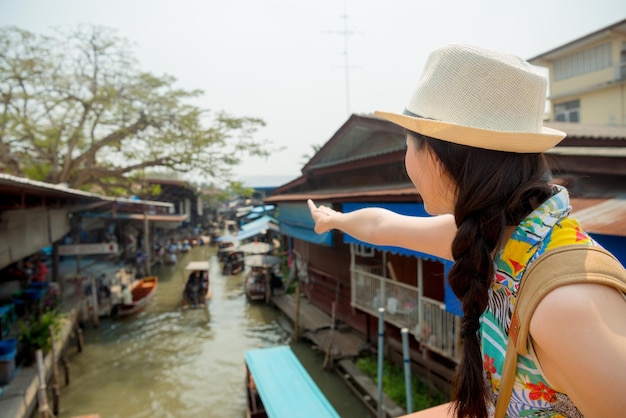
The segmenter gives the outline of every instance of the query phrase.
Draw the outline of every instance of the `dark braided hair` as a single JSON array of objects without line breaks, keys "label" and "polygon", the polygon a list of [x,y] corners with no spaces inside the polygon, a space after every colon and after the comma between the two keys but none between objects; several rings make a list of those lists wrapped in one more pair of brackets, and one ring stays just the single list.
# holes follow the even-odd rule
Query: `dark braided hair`
[{"label": "dark braided hair", "polygon": [[540,204],[552,195],[552,188],[549,183],[551,176],[550,170],[543,154],[520,154],[475,148],[443,141],[410,132],[409,136],[417,141],[415,149],[431,148],[457,186],[454,213],[457,228],[457,232],[452,244],[452,255],[455,262],[449,273],[448,279],[451,287],[462,303],[464,315],[461,324],[461,335],[463,339],[463,355],[454,377],[454,413],[457,418],[487,418],[487,404],[492,403],[490,391],[485,380],[479,338],[479,318],[488,306],[489,291],[494,275],[493,254],[498,251],[505,238],[504,234],[506,226],[516,226]]}]

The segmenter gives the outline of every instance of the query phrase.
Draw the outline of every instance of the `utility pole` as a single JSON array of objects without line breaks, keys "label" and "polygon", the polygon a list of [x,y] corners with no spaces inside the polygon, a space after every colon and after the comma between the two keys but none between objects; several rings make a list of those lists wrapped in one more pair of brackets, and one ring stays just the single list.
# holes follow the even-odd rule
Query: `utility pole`
[{"label": "utility pole", "polygon": [[343,50],[344,60],[345,81],[346,97],[346,111],[349,117],[351,113],[350,108],[350,69],[348,51],[348,40],[349,36],[354,34],[354,32],[349,30],[348,25],[347,0],[344,0],[344,13],[342,17],[344,21],[344,29],[340,31],[328,31],[328,33],[343,35],[344,39],[344,52]]}]

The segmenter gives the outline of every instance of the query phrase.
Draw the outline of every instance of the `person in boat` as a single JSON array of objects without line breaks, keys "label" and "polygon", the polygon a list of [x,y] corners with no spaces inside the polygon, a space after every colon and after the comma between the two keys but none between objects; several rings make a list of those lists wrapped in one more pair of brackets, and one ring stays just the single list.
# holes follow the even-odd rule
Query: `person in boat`
[{"label": "person in boat", "polygon": [[202,274],[201,287],[202,285],[202,295],[205,296],[208,294],[209,282],[209,278],[208,271],[203,271]]},{"label": "person in boat", "polygon": [[271,266],[270,276],[270,280],[271,294],[274,295],[274,290],[279,290],[283,288],[283,274],[278,263]]},{"label": "person in boat", "polygon": [[186,285],[185,291],[186,297],[188,301],[191,305],[195,306],[200,304],[200,293],[202,289],[203,283],[202,273],[196,270],[191,272],[188,278]]},{"label": "person in boat", "polygon": [[121,292],[122,299],[122,303],[125,305],[132,305],[133,300],[132,293],[128,285],[124,284],[122,286],[122,294]]}]

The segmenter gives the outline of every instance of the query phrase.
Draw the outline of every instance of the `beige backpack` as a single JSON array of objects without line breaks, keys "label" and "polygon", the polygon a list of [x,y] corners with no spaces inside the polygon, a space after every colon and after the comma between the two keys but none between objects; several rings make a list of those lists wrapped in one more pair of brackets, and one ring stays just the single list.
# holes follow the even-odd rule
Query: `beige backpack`
[{"label": "beige backpack", "polygon": [[594,283],[614,287],[622,292],[626,293],[626,270],[614,256],[602,248],[585,245],[568,245],[546,251],[533,262],[524,274],[516,299],[516,306],[512,317],[505,360],[503,368],[500,392],[497,402],[495,417],[500,418],[504,417],[511,397],[517,364],[517,353],[524,355],[528,353],[529,324],[535,309],[543,298],[551,291],[560,286],[579,283]]}]

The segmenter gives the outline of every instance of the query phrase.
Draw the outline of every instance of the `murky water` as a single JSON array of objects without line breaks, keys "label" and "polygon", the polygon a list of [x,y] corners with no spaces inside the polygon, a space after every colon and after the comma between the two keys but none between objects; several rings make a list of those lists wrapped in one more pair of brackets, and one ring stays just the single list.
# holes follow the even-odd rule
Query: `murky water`
[{"label": "murky water", "polygon": [[[290,344],[291,323],[278,309],[262,304],[248,302],[243,292],[243,275],[222,278],[214,247],[198,246],[182,256],[177,266],[156,267],[153,273],[159,276],[159,286],[156,296],[145,311],[135,316],[121,320],[102,319],[97,330],[89,323],[85,330],[85,351],[71,357],[71,384],[62,388],[60,418],[68,418],[80,415],[98,414],[103,418],[178,417],[245,417],[244,365],[244,351],[251,348]],[[336,374],[322,369],[323,355],[312,350],[306,341],[292,346],[296,354],[342,417],[351,418],[370,417],[365,408]],[[206,309],[181,311],[180,304],[185,274],[183,268],[189,261],[208,260],[211,266],[210,274],[213,297]]]}]

